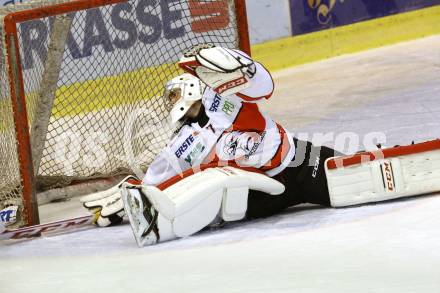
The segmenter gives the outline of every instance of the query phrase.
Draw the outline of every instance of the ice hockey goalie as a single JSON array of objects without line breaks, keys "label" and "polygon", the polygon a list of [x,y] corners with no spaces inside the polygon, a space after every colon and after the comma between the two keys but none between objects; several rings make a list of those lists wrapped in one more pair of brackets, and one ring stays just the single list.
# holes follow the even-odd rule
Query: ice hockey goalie
[{"label": "ice hockey goalie", "polygon": [[[129,218],[137,243],[141,246],[191,235],[214,223],[271,216],[291,206],[303,203],[309,203],[332,207],[336,207],[380,201],[432,192],[440,190],[440,159],[440,140],[403,147],[399,147],[346,157],[329,148],[293,138],[287,130],[259,110],[258,103],[262,100],[271,98],[274,86],[270,73],[260,64],[241,51],[202,44],[186,50],[178,64],[186,73],[171,80],[165,86],[164,100],[170,105],[170,120],[176,125],[177,131],[149,168],[141,182],[131,178],[110,190],[82,198],[85,207],[95,214],[95,222],[102,227],[121,222],[125,213]],[[418,180],[422,175],[426,179],[422,185]]]}]

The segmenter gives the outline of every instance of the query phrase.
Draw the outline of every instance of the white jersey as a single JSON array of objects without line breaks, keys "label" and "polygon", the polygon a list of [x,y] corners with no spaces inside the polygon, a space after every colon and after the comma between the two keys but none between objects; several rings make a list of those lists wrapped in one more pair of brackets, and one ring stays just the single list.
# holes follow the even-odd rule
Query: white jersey
[{"label": "white jersey", "polygon": [[201,126],[198,122],[183,126],[149,167],[142,183],[149,185],[157,185],[189,169],[194,169],[205,164],[215,164],[223,166],[233,164],[243,167],[253,167],[261,170],[271,177],[281,172],[290,162],[293,158],[295,153],[295,147],[292,136],[283,128],[266,115],[261,113],[256,102],[264,98],[269,99],[273,93],[274,87],[273,81],[268,71],[260,64],[256,62],[256,73],[250,80],[251,86],[234,95],[221,96],[208,87],[205,91],[202,100],[206,115],[209,119],[207,123]]}]

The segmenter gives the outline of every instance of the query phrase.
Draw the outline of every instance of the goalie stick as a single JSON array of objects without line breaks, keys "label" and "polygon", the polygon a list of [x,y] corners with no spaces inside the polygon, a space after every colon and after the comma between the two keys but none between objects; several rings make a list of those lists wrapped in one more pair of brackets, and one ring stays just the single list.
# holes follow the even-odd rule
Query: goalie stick
[{"label": "goalie stick", "polygon": [[89,215],[70,219],[63,220],[42,224],[11,230],[0,231],[0,240],[22,239],[26,238],[30,238],[40,236],[43,234],[52,235],[76,231],[95,227],[92,223],[93,221],[93,216]]}]

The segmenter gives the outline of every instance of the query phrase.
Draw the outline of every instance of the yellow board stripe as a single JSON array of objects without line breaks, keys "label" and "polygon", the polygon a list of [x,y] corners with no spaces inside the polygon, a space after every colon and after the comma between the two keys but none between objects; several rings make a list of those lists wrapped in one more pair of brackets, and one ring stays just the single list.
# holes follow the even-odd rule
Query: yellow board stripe
[{"label": "yellow board stripe", "polygon": [[57,118],[68,116],[75,116],[81,114],[85,114],[98,110],[111,108],[116,106],[131,105],[141,101],[149,100],[157,96],[161,96],[163,92],[164,82],[176,75],[183,73],[175,64],[164,64],[157,66],[151,67],[124,73],[119,75],[111,76],[65,86],[58,88],[56,92],[56,97],[52,111],[52,117]]},{"label": "yellow board stripe", "polygon": [[[141,101],[145,101],[162,95],[164,82],[179,74],[183,73],[176,64],[162,64],[164,65],[154,66],[117,75],[100,78],[59,87],[56,91],[54,103],[51,117],[56,118],[85,114],[104,109],[108,109],[116,106],[131,105]],[[8,114],[0,120],[0,132],[14,127],[12,117]],[[34,109],[38,92],[30,92],[26,94],[26,103],[27,109]],[[4,113],[11,111],[12,107],[10,99],[4,96],[4,99],[0,99],[0,110]],[[28,111],[29,119],[33,121],[32,111]]]},{"label": "yellow board stripe", "polygon": [[298,36],[286,38],[252,46],[252,56],[257,60],[262,63],[270,70],[277,70],[315,61],[355,52],[397,43],[436,34],[440,34],[440,6],[432,7],[362,22],[321,31]]}]

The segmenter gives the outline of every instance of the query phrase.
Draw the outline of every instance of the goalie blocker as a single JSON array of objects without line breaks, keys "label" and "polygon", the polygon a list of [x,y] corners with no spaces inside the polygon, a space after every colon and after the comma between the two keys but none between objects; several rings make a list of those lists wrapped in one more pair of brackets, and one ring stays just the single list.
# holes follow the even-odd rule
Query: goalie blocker
[{"label": "goalie blocker", "polygon": [[[133,185],[128,183],[123,184],[121,190],[125,210],[129,218],[138,245],[142,246],[191,235],[220,220],[227,221],[234,221],[252,217],[256,205],[260,216],[268,216],[289,206],[304,202],[316,203],[328,206],[337,207],[356,205],[436,192],[440,190],[440,140],[380,150],[373,152],[365,152],[350,156],[328,157],[329,149],[324,147],[322,152],[310,151],[311,143],[307,144],[305,163],[301,166],[289,168],[274,179],[262,174],[242,170],[230,167],[211,168],[185,178],[162,191],[154,186]],[[316,179],[315,183],[323,182],[322,186],[291,188],[301,180],[294,183],[285,181],[300,177],[309,177]],[[317,166],[308,166],[310,161],[320,162]],[[260,209],[268,209],[267,214],[262,213]],[[292,195],[292,190],[299,193]],[[306,180],[302,182],[314,182]]]}]

